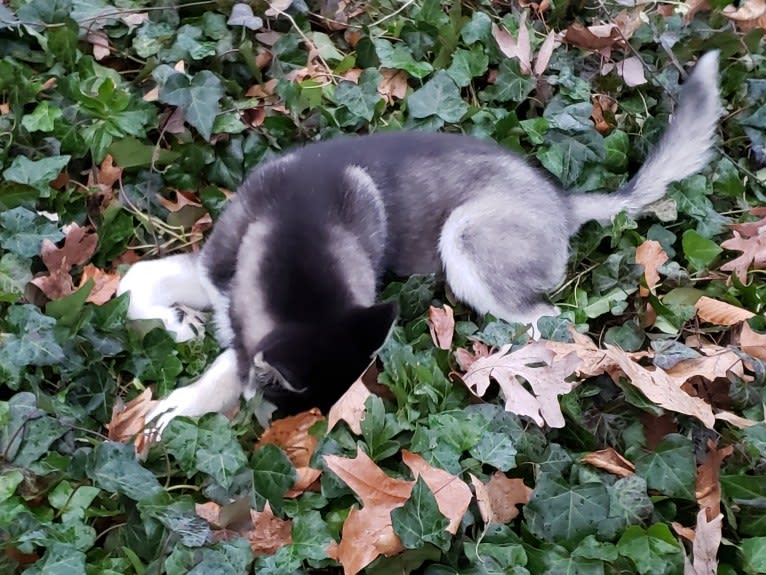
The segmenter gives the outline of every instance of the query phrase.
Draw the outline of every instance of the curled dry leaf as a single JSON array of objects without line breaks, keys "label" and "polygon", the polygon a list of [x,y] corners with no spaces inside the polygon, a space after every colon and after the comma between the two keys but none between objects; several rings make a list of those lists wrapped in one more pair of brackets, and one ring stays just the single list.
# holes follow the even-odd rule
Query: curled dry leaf
[{"label": "curled dry leaf", "polygon": [[153,436],[144,433],[146,415],[157,405],[158,401],[152,399],[152,392],[150,388],[146,388],[143,392],[126,404],[118,398],[113,407],[111,421],[105,425],[108,432],[108,439],[123,443],[127,443],[132,440],[136,451],[141,457],[145,456],[154,440]]},{"label": "curled dry leaf", "polygon": [[[408,500],[415,482],[392,478],[376,465],[360,448],[355,458],[350,459],[332,455],[324,456],[327,467],[349,486],[363,503],[362,509],[352,508],[343,526],[341,541],[337,546],[331,546],[327,553],[343,565],[345,575],[355,575],[380,555],[391,556],[402,551],[404,547],[394,531],[391,521],[391,511],[403,505]],[[450,521],[448,531],[455,533],[471,499],[470,488],[458,478],[442,470],[434,468],[428,464],[419,456],[405,451],[402,458],[416,477],[421,476],[434,495],[439,509]]]},{"label": "curled dry leaf", "polygon": [[343,420],[356,435],[361,435],[361,421],[364,416],[366,399],[372,395],[360,376],[354,383],[330,409],[328,415],[328,423],[327,432],[331,431],[339,421]]},{"label": "curled dry leaf", "polygon": [[692,560],[685,556],[685,564],[684,575],[715,575],[718,571],[717,553],[722,539],[722,525],[723,515],[719,514],[710,520],[706,515],[705,510],[701,509],[698,513],[695,531],[685,528],[674,522],[673,527],[683,537],[692,541]]},{"label": "curled dry leaf", "polygon": [[49,240],[43,240],[42,244],[41,255],[43,262],[48,270],[48,275],[36,277],[32,281],[49,299],[54,300],[60,299],[74,292],[73,280],[69,272],[74,265],[81,265],[88,261],[95,252],[98,241],[97,235],[73,223],[67,230],[63,246],[59,248]]},{"label": "curled dry leaf", "polygon": [[612,120],[617,109],[617,101],[605,94],[598,94],[591,97],[592,105],[591,117],[597,131],[602,134],[606,134],[613,130],[614,124],[610,122],[605,114]]},{"label": "curled dry leaf", "polygon": [[[505,410],[529,417],[540,426],[547,425],[556,428],[563,427],[565,422],[558,400],[558,396],[568,393],[575,387],[576,383],[566,381],[577,369],[581,361],[576,353],[571,353],[557,361],[555,352],[547,348],[544,342],[536,342],[511,352],[511,345],[503,346],[498,352],[487,357],[475,360],[462,379],[470,391],[478,397],[483,397],[489,388],[492,380],[497,381],[505,400]],[[530,385],[531,394],[518,378],[522,378]]]},{"label": "curled dry leaf", "polygon": [[175,190],[175,200],[158,195],[157,199],[161,205],[171,212],[177,212],[187,206],[202,208],[202,204],[196,194],[190,191]]},{"label": "curled dry leaf", "polygon": [[564,31],[563,39],[566,43],[574,45],[584,49],[602,52],[607,54],[611,52],[612,47],[622,43],[622,38],[619,30],[616,25],[598,26],[592,26],[586,27],[579,23],[574,23]]},{"label": "curled dry leaf", "polygon": [[467,371],[476,360],[476,359],[489,356],[490,352],[489,347],[484,343],[477,340],[472,342],[472,347],[473,353],[463,348],[457,348],[455,351],[455,357],[460,367],[463,371]]},{"label": "curled dry leaf", "polygon": [[766,334],[762,334],[755,331],[750,327],[748,323],[743,323],[739,338],[740,349],[751,356],[761,360],[766,361]]},{"label": "curled dry leaf", "polygon": [[669,259],[659,242],[652,240],[647,240],[637,247],[635,259],[636,263],[644,266],[644,276],[646,283],[646,287],[640,286],[640,296],[645,297],[654,292],[654,289],[660,278],[657,269]]},{"label": "curled dry leaf", "polygon": [[600,469],[621,477],[627,477],[633,475],[635,471],[635,466],[612,448],[608,448],[589,453],[582,458],[582,461]]},{"label": "curled dry leaf", "polygon": [[733,446],[729,445],[719,450],[716,445],[712,440],[708,439],[707,445],[708,451],[706,459],[697,469],[695,495],[701,509],[706,511],[707,519],[711,520],[720,514],[720,510],[721,496],[719,478],[721,464],[724,459],[733,453]]},{"label": "curled dry leaf", "polygon": [[738,8],[733,5],[726,6],[722,12],[724,16],[734,21],[741,30],[745,31],[749,31],[757,28],[766,29],[766,0],[746,0],[740,4]]},{"label": "curled dry leaf", "polygon": [[492,34],[496,41],[502,53],[507,57],[511,59],[515,58],[519,61],[521,72],[527,75],[531,74],[532,70],[531,60],[532,54],[531,44],[524,16],[519,21],[518,39],[514,38],[506,29],[493,23],[492,26]]},{"label": "curled dry leaf", "polygon": [[645,84],[646,82],[643,63],[638,57],[631,56],[616,64],[618,72],[625,82],[627,86],[633,87]]},{"label": "curled dry leaf", "polygon": [[730,326],[754,317],[755,314],[747,310],[735,306],[706,296],[702,296],[696,301],[695,306],[699,319],[705,322],[723,326]]},{"label": "curled dry leaf", "polygon": [[[630,356],[623,351],[613,346],[607,346],[606,354],[616,365],[632,385],[639,389],[650,401],[667,410],[692,416],[698,419],[707,427],[712,429],[716,421],[711,406],[701,399],[690,395],[683,390],[682,386],[686,381],[686,377],[675,377],[658,368],[646,368],[633,361]],[[620,376],[619,372],[612,367],[609,372],[613,379],[617,380]]]},{"label": "curled dry leaf", "polygon": [[497,471],[485,486],[474,474],[469,474],[476,493],[477,503],[483,520],[486,525],[494,523],[504,524],[515,518],[519,513],[518,504],[528,504],[533,490],[524,484],[523,480],[518,478],[508,478],[502,472]]},{"label": "curled dry leaf", "polygon": [[378,87],[378,93],[386,100],[388,104],[392,104],[397,100],[403,100],[407,95],[408,84],[407,81],[407,73],[402,70],[395,70],[382,68],[380,71],[381,77]]},{"label": "curled dry leaf", "polygon": [[[262,512],[251,509],[236,509],[237,518],[232,521],[224,521],[223,516],[228,509],[214,502],[195,503],[195,513],[208,522],[211,527],[214,541],[227,540],[236,537],[243,537],[248,540],[254,555],[258,556],[274,554],[283,546],[292,542],[292,524],[290,520],[284,520],[275,516],[267,501]],[[247,513],[246,517],[241,517],[242,513]],[[232,504],[239,508],[239,503]]]},{"label": "curled dry leaf", "polygon": [[455,323],[453,310],[450,306],[445,305],[441,309],[430,305],[428,323],[431,337],[436,347],[446,350],[451,348],[452,341],[454,334]]},{"label": "curled dry leaf", "polygon": [[297,477],[296,482],[286,496],[296,497],[308,489],[321,475],[321,471],[308,466],[318,443],[318,439],[309,433],[310,427],[325,418],[317,408],[312,409],[293,416],[286,417],[275,422],[265,431],[256,444],[256,449],[266,444],[272,444],[281,448],[296,468]]},{"label": "curled dry leaf", "polygon": [[119,285],[120,277],[119,273],[109,273],[102,269],[98,268],[95,265],[89,264],[84,267],[82,276],[78,288],[83,286],[89,280],[94,280],[94,286],[88,296],[86,301],[98,305],[102,305],[109,301],[116,292]]}]

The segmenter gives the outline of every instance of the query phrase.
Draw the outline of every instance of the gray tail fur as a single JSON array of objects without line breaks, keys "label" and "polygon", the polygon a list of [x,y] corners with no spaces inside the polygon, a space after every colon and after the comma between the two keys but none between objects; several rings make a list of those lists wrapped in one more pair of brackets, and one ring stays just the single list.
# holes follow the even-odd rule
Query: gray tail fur
[{"label": "gray tail fur", "polygon": [[683,179],[700,171],[709,161],[721,112],[718,81],[718,51],[711,51],[702,56],[681,90],[679,104],[667,129],[647,160],[634,177],[614,194],[583,194],[570,196],[572,208],[571,220],[573,233],[583,224],[591,219],[608,224],[612,217],[624,210],[631,216],[639,215],[647,206],[663,197],[669,184]]}]

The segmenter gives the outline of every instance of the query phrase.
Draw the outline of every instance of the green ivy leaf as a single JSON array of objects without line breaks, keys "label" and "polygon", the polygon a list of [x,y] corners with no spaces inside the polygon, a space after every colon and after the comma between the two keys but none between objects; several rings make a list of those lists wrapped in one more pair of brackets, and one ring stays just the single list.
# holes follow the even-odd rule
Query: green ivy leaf
[{"label": "green ivy leaf", "polygon": [[617,547],[620,555],[630,558],[638,570],[643,575],[653,574],[678,573],[683,569],[683,549],[675,539],[668,526],[662,523],[657,523],[646,529],[636,525],[628,527],[618,542]]},{"label": "green ivy leaf", "polygon": [[221,111],[219,102],[224,93],[221,81],[211,72],[204,70],[194,75],[191,81],[185,74],[177,73],[170,76],[160,90],[159,95],[159,100],[164,103],[177,106],[183,109],[186,115],[186,121],[198,130],[205,139],[209,141],[216,116]]},{"label": "green ivy leaf", "polygon": [[37,561],[34,565],[24,571],[25,575],[83,575],[86,571],[86,554],[73,545],[53,542],[48,546],[41,560]]},{"label": "green ivy leaf", "polygon": [[650,489],[656,490],[666,495],[690,500],[694,500],[694,490],[696,471],[693,447],[691,441],[685,437],[677,434],[670,434],[655,448],[654,452],[640,453],[635,460],[637,474],[645,479]]},{"label": "green ivy leaf", "polygon": [[766,573],[766,537],[755,537],[742,540],[741,545],[742,554],[750,569],[757,573]]},{"label": "green ivy leaf", "polygon": [[279,513],[281,509],[283,496],[294,484],[296,476],[294,467],[282,450],[268,443],[256,451],[251,460],[250,466],[253,471],[253,506],[262,510],[264,505],[267,501],[275,512]]},{"label": "green ivy leaf", "polygon": [[536,83],[534,76],[530,75],[526,75],[521,72],[519,61],[515,60],[505,59],[501,63],[498,69],[498,73],[494,84],[483,91],[479,96],[483,101],[510,102],[518,104],[524,101],[535,87]]},{"label": "green ivy leaf", "polygon": [[100,444],[89,454],[85,470],[88,477],[100,488],[111,493],[120,493],[136,501],[156,495],[162,491],[162,487],[152,472],[141,466],[136,457],[134,447],[111,441],[107,441]]},{"label": "green ivy leaf", "polygon": [[416,481],[409,499],[404,505],[391,511],[391,518],[394,531],[400,538],[405,548],[412,549],[420,548],[426,543],[430,543],[445,551],[450,547],[451,535],[446,529],[450,522],[439,510],[435,497],[420,475]]},{"label": "green ivy leaf", "polygon": [[0,259],[0,302],[16,302],[23,294],[24,289],[26,285],[32,278],[32,274],[29,268],[29,263],[17,256],[11,253],[6,253]]},{"label": "green ivy leaf", "polygon": [[17,14],[20,20],[28,22],[34,22],[38,21],[47,24],[58,24],[68,17],[72,9],[72,0],[32,0],[19,8]]},{"label": "green ivy leaf", "polygon": [[560,478],[546,474],[538,481],[530,501],[525,508],[525,514],[530,530],[539,537],[547,541],[575,541],[598,532],[600,523],[608,517],[609,505],[609,495],[605,486],[599,483],[590,483],[582,485],[569,485]]},{"label": "green ivy leaf", "polygon": [[381,98],[377,88],[380,75],[377,70],[369,69],[363,71],[357,83],[342,81],[335,89],[333,96],[333,100],[337,103],[345,107],[356,117],[362,118],[368,121],[372,120],[377,105]]},{"label": "green ivy leaf", "polygon": [[24,156],[20,155],[15,157],[10,167],[3,172],[3,176],[5,180],[21,184],[25,184],[33,187],[39,192],[41,197],[49,197],[51,192],[49,183],[57,178],[60,173],[67,165],[70,160],[70,156],[66,155],[60,156],[52,156],[39,160],[33,161]]},{"label": "green ivy leaf", "polygon": [[410,115],[414,118],[426,118],[432,116],[436,116],[447,122],[459,122],[468,110],[468,105],[461,99],[459,88],[448,74],[443,71],[439,71],[420,89],[410,94],[407,99],[407,103]]},{"label": "green ivy leaf", "polygon": [[599,162],[603,159],[605,151],[603,137],[594,130],[570,135],[554,130],[547,133],[545,139],[548,147],[536,155],[545,168],[558,177],[564,187],[569,188],[573,187],[583,173],[586,164]]},{"label": "green ivy leaf", "polygon": [[469,86],[473,78],[481,76],[488,70],[489,58],[480,46],[473,46],[471,50],[459,49],[454,53],[451,65],[446,71],[459,87],[464,87]]},{"label": "green ivy leaf", "polygon": [[425,77],[433,71],[433,67],[427,62],[416,61],[405,43],[399,42],[395,45],[385,39],[380,38],[373,41],[374,47],[382,67],[388,68],[405,70],[409,74],[415,78],[419,79]]},{"label": "green ivy leaf", "polygon": [[516,467],[516,460],[517,450],[506,434],[488,431],[483,433],[479,442],[473,447],[469,451],[472,457],[484,464],[494,467],[499,470],[504,472]]},{"label": "green ivy leaf", "polygon": [[7,313],[6,320],[12,332],[3,341],[0,351],[0,363],[6,361],[18,367],[30,365],[40,366],[55,365],[64,361],[65,357],[64,351],[54,337],[55,319],[42,314],[35,306],[28,304],[11,306]]},{"label": "green ivy leaf", "polygon": [[59,107],[51,107],[47,101],[43,101],[36,106],[32,113],[26,114],[22,117],[22,124],[27,131],[32,132],[49,132],[53,131],[55,121],[61,118],[63,113]]},{"label": "green ivy leaf", "polygon": [[682,237],[682,245],[685,257],[696,270],[701,271],[708,268],[718,255],[723,251],[721,247],[711,240],[702,236],[694,230],[686,230]]}]

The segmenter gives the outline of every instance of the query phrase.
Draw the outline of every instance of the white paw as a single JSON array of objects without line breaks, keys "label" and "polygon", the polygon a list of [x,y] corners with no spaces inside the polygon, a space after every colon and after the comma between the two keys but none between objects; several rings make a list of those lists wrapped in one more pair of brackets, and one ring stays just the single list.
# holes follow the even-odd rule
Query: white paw
[{"label": "white paw", "polygon": [[197,393],[193,386],[186,386],[175,390],[168,396],[160,401],[147,415],[145,419],[147,433],[155,434],[159,437],[171,421],[178,416],[186,416],[191,417],[201,415],[208,411],[201,403]]},{"label": "white paw", "polygon": [[205,323],[207,318],[207,314],[187,306],[179,304],[174,304],[171,309],[172,313],[170,317],[170,321],[163,321],[167,330],[174,333],[174,338],[176,342],[183,342],[198,338],[204,337],[205,333]]}]

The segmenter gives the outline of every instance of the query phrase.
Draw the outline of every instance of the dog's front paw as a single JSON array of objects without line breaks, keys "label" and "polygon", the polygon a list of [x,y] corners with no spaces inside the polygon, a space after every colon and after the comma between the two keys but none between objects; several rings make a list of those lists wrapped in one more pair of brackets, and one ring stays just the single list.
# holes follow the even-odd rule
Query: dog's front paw
[{"label": "dog's front paw", "polygon": [[185,416],[189,417],[198,416],[210,411],[198,395],[197,389],[192,385],[174,390],[168,397],[161,400],[147,415],[145,419],[146,425],[146,432],[160,437],[165,429],[174,418],[178,416]]},{"label": "dog's front paw", "polygon": [[174,304],[171,308],[171,315],[169,320],[163,322],[168,331],[173,332],[175,341],[180,343],[205,336],[205,324],[208,314],[181,304]]}]

